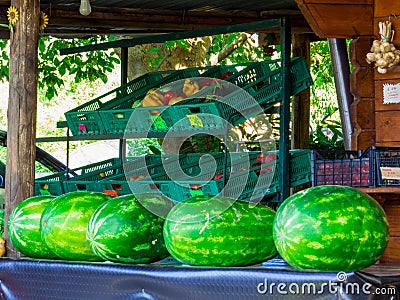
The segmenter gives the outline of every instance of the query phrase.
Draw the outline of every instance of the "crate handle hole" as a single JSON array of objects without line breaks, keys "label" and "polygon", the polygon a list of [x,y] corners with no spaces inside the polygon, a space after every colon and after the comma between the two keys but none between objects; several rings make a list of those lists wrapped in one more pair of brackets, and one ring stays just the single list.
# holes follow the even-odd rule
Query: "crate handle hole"
[{"label": "crate handle hole", "polygon": [[158,190],[159,189],[159,185],[157,184],[150,184],[150,188],[153,190]]},{"label": "crate handle hole", "polygon": [[201,112],[200,107],[189,107],[190,112],[193,113],[200,113]]},{"label": "crate handle hole", "polygon": [[120,184],[112,184],[113,190],[119,191],[117,190],[122,190],[122,185]]},{"label": "crate handle hole", "polygon": [[77,116],[78,120],[83,121],[87,121],[88,119],[86,114],[80,114],[78,115]]},{"label": "crate handle hole", "polygon": [[77,189],[78,190],[86,190],[86,184],[78,184],[76,185]]}]

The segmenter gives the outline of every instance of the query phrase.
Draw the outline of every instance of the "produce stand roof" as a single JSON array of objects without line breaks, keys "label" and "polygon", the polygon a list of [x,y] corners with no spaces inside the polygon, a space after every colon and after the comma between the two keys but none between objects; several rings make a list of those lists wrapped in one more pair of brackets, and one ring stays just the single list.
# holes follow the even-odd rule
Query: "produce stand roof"
[{"label": "produce stand roof", "polygon": [[[206,28],[251,22],[285,16],[292,16],[293,32],[312,33],[311,29],[298,8],[295,0],[270,1],[248,0],[250,1],[228,0],[209,1],[205,0],[197,1],[193,0],[181,1],[139,1],[135,0],[117,1],[94,0],[90,2],[92,9],[91,15],[84,16],[79,13],[79,0],[41,0],[41,10],[49,16],[49,23],[44,33],[46,35],[74,37],[96,34],[111,34],[148,35],[158,33]],[[10,6],[10,1],[0,2],[0,23],[7,23],[6,9]],[[0,28],[3,37],[8,37],[9,33],[7,28]]]}]

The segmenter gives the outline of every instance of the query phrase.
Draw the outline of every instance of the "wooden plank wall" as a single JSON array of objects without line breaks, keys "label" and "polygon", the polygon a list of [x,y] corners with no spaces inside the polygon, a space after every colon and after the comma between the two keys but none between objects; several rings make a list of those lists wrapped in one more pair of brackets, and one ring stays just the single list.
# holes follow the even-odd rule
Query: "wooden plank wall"
[{"label": "wooden plank wall", "polygon": [[[400,83],[400,66],[398,65],[388,70],[387,74],[380,74],[374,69],[375,110],[376,146],[389,146],[400,147],[400,104],[383,104],[383,86],[385,83],[394,84]],[[400,263],[400,224],[399,220],[400,206],[400,195],[394,194],[384,194],[384,200],[383,207],[386,213],[389,222],[390,234],[389,242],[384,254],[379,262],[383,263]],[[374,5],[374,38],[379,40],[379,22],[383,22],[389,20],[389,15],[395,34],[393,42],[397,49],[400,49],[400,7],[397,1],[393,1],[375,0]]]},{"label": "wooden plank wall", "polygon": [[[400,147],[400,104],[383,104],[383,86],[385,83],[394,84],[400,83],[400,66],[398,65],[388,70],[387,74],[380,74],[375,70],[374,74],[375,98],[375,113],[376,135],[376,146],[393,146]],[[390,20],[395,31],[395,34],[393,42],[396,48],[400,49],[400,7],[397,1],[393,1],[375,0],[374,19],[374,36],[377,40],[379,37],[379,30],[378,23]]]},{"label": "wooden plank wall", "polygon": [[375,144],[376,140],[375,121],[375,98],[374,75],[374,68],[366,62],[365,57],[366,53],[368,53],[371,47],[372,39],[371,37],[361,37],[352,41],[350,45],[350,59],[353,65],[353,70],[350,77],[350,90],[354,98],[351,108],[352,124],[354,129],[352,137],[352,149],[365,149]]},{"label": "wooden plank wall", "polygon": [[380,260],[380,263],[396,263],[396,264],[400,263],[400,221],[399,217],[400,211],[400,202],[399,195],[395,195],[398,196],[384,202],[383,207],[386,213],[389,224],[389,229],[390,235],[388,244],[383,255]]}]

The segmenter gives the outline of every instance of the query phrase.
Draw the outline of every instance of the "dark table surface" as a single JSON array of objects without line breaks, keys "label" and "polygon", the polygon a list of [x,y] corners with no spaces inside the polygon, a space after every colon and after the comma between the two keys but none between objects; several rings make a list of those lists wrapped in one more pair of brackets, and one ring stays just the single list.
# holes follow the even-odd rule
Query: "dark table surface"
[{"label": "dark table surface", "polygon": [[259,265],[237,268],[196,267],[183,265],[171,259],[148,265],[132,265],[109,263],[92,263],[23,259],[15,260],[3,257],[0,261],[0,290],[2,299],[77,299],[81,300],[92,299],[196,299],[303,299],[399,299],[400,283],[400,265],[374,265],[364,270],[356,272],[324,272],[296,270],[279,259],[273,259]]}]

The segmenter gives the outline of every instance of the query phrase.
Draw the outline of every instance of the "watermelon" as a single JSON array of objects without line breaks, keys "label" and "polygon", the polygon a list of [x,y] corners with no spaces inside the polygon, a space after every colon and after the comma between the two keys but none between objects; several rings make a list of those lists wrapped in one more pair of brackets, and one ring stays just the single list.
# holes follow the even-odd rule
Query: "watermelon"
[{"label": "watermelon", "polygon": [[33,258],[43,258],[52,259],[57,257],[42,240],[40,226],[41,215],[47,206],[56,196],[35,196],[26,199],[17,204],[9,215],[7,224],[9,237],[14,247],[24,255]]},{"label": "watermelon", "polygon": [[230,198],[206,196],[198,196],[177,204],[169,213],[164,225],[164,238],[168,250],[173,257],[183,263],[193,265],[220,266],[245,266],[260,263],[272,257],[277,254],[272,235],[272,227],[275,211],[267,207],[260,205],[255,206],[247,202],[236,201]]},{"label": "watermelon", "polygon": [[96,192],[76,191],[59,196],[49,203],[42,214],[41,221],[41,225],[42,237],[47,246],[57,255],[61,258],[66,260],[81,261],[100,261],[101,259],[92,252],[86,240],[86,231],[89,220],[93,212],[102,204],[112,198],[111,196],[101,193]]},{"label": "watermelon", "polygon": [[166,258],[169,254],[165,246],[163,235],[163,226],[165,218],[156,215],[149,211],[141,202],[156,206],[160,208],[163,207],[169,211],[173,206],[173,202],[159,195],[138,195],[139,201],[135,195],[127,195],[118,197],[104,203],[98,207],[91,217],[89,223],[87,230],[87,240],[92,251],[102,259],[114,262],[131,263],[151,263]]},{"label": "watermelon", "polygon": [[273,227],[274,239],[278,252],[286,262],[298,269],[311,269],[323,271],[355,271],[368,267],[377,261],[383,253],[389,238],[389,226],[384,212],[380,205],[370,196],[352,187],[346,186],[327,186],[313,187],[299,192],[286,199],[278,208]]}]

